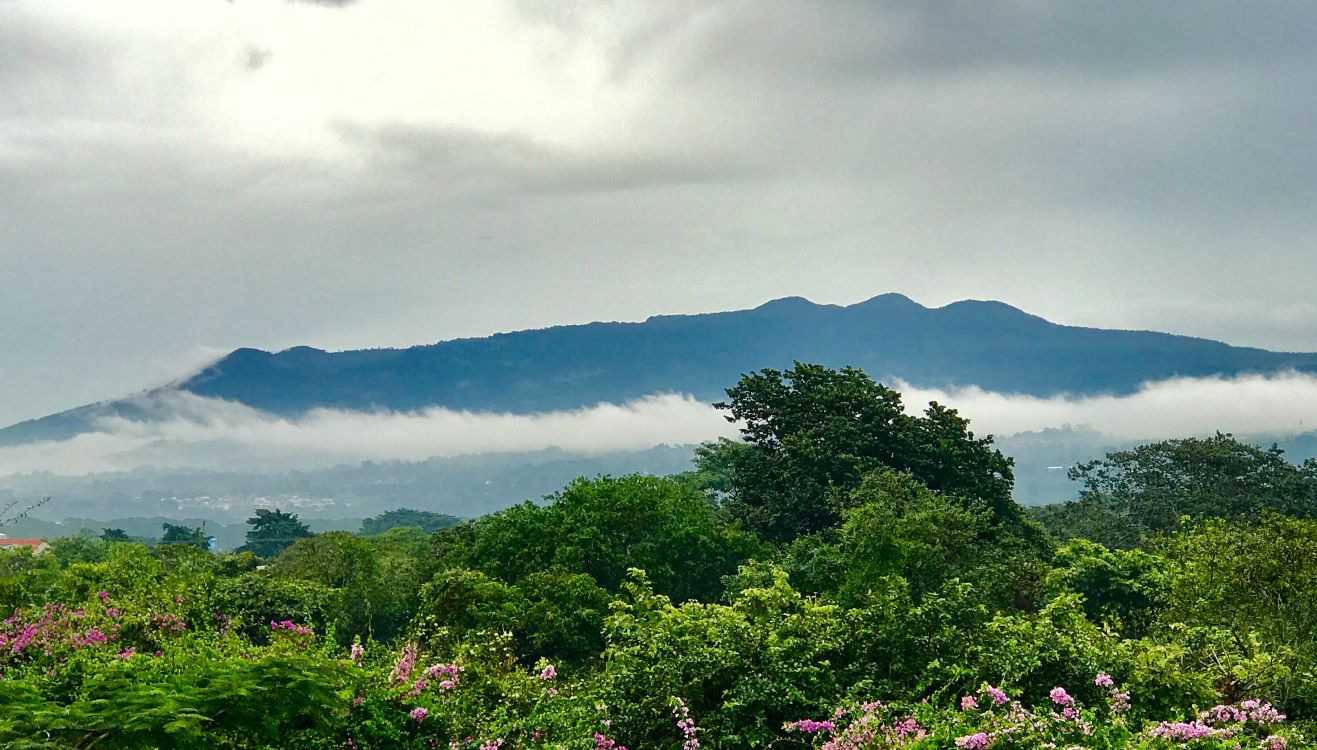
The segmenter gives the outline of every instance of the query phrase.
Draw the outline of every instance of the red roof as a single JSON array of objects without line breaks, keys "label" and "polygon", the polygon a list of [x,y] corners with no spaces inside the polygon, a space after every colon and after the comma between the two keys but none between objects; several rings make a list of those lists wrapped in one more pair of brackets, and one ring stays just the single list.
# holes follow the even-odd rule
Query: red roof
[{"label": "red roof", "polygon": [[40,538],[0,538],[0,546],[40,546],[48,541]]}]

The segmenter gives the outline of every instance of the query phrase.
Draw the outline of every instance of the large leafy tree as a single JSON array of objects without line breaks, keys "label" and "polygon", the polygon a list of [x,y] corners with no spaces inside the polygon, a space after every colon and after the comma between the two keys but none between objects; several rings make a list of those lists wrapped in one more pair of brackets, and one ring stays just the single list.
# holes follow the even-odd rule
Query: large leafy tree
[{"label": "large leafy tree", "polygon": [[765,369],[745,376],[728,391],[728,400],[715,405],[729,412],[728,420],[740,423],[747,450],[708,450],[706,454],[721,461],[715,474],[727,480],[726,504],[732,514],[770,540],[781,542],[838,525],[849,494],[868,473],[883,467],[910,474],[936,492],[973,499],[988,506],[995,521],[1019,521],[1021,509],[1012,501],[1013,461],[992,446],[992,437],[977,438],[957,411],[932,402],[921,417],[906,413],[899,393],[876,382],[858,368],[831,369],[818,365],[797,363],[788,371]]},{"label": "large leafy tree", "polygon": [[616,591],[632,567],[646,570],[658,590],[682,602],[691,598],[706,600],[720,597],[723,576],[735,573],[737,566],[762,550],[762,542],[730,523],[698,490],[677,480],[639,475],[576,480],[543,506],[527,503],[478,520],[466,540],[457,531],[441,530],[445,548],[437,553],[453,564],[480,570],[508,583],[516,583],[534,573],[549,570],[587,574],[606,590]]},{"label": "large leafy tree", "polygon": [[106,528],[102,530],[101,539],[107,542],[129,542],[133,540],[123,529],[117,528]]},{"label": "large leafy tree", "polygon": [[162,526],[161,544],[179,544],[201,548],[205,548],[209,542],[203,526],[195,528],[164,522]]},{"label": "large leafy tree", "polygon": [[451,527],[460,524],[463,519],[450,515],[404,508],[389,511],[362,521],[361,533],[368,536],[380,534],[393,528],[418,527],[427,532],[433,532],[441,528]]},{"label": "large leafy tree", "polygon": [[1267,511],[1293,517],[1317,517],[1317,462],[1310,460],[1299,466],[1288,462],[1278,447],[1263,448],[1242,442],[1227,434],[1218,433],[1212,437],[1176,439],[1147,444],[1131,450],[1108,453],[1105,458],[1077,465],[1070,473],[1071,478],[1082,483],[1079,501],[1047,508],[1038,515],[1057,536],[1090,538],[1115,547],[1133,547],[1142,537],[1175,529],[1181,517],[1258,519]]},{"label": "large leafy tree", "polygon": [[299,539],[312,536],[310,528],[295,515],[278,510],[257,509],[255,516],[246,521],[252,528],[247,532],[245,549],[260,557],[273,557]]}]

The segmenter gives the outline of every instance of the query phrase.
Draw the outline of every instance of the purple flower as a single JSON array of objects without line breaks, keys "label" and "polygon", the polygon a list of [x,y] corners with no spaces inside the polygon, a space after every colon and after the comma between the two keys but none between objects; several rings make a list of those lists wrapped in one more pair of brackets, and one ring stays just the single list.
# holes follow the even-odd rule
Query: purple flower
[{"label": "purple flower", "polygon": [[987,747],[991,744],[992,738],[987,734],[983,732],[979,732],[974,734],[960,737],[955,740],[956,747],[966,750],[980,750]]},{"label": "purple flower", "polygon": [[996,687],[988,686],[983,691],[991,700],[994,706],[998,706],[1003,705],[1009,702],[1009,698],[1004,691]]},{"label": "purple flower", "polygon": [[1181,742],[1192,740],[1216,737],[1228,737],[1233,734],[1228,730],[1214,729],[1210,726],[1200,721],[1192,722],[1163,722],[1149,730],[1149,734],[1155,737]]},{"label": "purple flower", "polygon": [[798,721],[789,723],[784,726],[786,731],[797,731],[811,734],[823,731],[834,731],[836,727],[833,721],[817,721],[809,719],[803,719]]},{"label": "purple flower", "polygon": [[391,683],[398,684],[402,684],[407,682],[414,666],[417,656],[417,648],[416,644],[407,644],[402,650],[398,660],[390,674],[389,679]]},{"label": "purple flower", "polygon": [[428,710],[423,707],[416,707],[409,712],[410,717],[419,723],[424,721],[428,716]]},{"label": "purple flower", "polygon": [[1053,703],[1064,706],[1072,705],[1075,699],[1069,695],[1063,687],[1055,687],[1050,691],[1049,695]]}]

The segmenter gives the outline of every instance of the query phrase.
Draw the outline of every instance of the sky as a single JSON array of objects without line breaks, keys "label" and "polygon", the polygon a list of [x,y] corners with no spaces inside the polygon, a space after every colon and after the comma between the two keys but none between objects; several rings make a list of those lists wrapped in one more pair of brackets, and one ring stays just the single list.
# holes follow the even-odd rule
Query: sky
[{"label": "sky", "polygon": [[1317,264],[1311,257],[1317,230],[1317,45],[1317,4],[1264,2],[785,2],[777,0],[686,2],[178,0],[0,0],[0,425],[162,384],[237,346],[349,348],[406,345],[545,325],[743,308],[789,294],[842,305],[894,290],[931,306],[964,298],[999,299],[1061,323],[1171,331],[1284,350],[1317,350]]}]

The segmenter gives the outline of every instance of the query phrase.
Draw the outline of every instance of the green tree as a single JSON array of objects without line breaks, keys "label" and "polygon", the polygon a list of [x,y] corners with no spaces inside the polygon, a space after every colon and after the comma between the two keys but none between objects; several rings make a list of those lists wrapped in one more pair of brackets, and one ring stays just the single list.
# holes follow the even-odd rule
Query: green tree
[{"label": "green tree", "polygon": [[275,575],[309,581],[341,591],[345,630],[340,636],[349,639],[353,635],[372,635],[380,600],[380,589],[383,584],[376,552],[367,540],[346,531],[336,531],[299,539],[284,550],[274,561],[271,570]]},{"label": "green tree", "polygon": [[1135,546],[1143,536],[1175,530],[1181,517],[1258,519],[1268,512],[1304,518],[1317,516],[1317,461],[1310,460],[1299,466],[1287,462],[1277,446],[1266,449],[1241,442],[1228,434],[1217,433],[1214,437],[1167,440],[1109,454],[1105,458],[1077,465],[1070,473],[1071,478],[1082,483],[1079,500],[1039,511],[1038,517],[1060,538],[1085,537],[1119,549]]},{"label": "green tree", "polygon": [[162,544],[181,544],[203,549],[208,546],[208,539],[203,527],[192,528],[181,525],[176,525],[166,522],[161,525],[163,533],[160,542]]},{"label": "green tree", "polygon": [[128,542],[132,541],[131,537],[122,529],[118,528],[106,528],[102,530],[101,539],[106,542]]},{"label": "green tree", "polygon": [[730,479],[726,507],[749,527],[771,540],[781,542],[838,525],[848,496],[866,474],[882,466],[908,473],[935,491],[982,501],[998,522],[1017,523],[1023,514],[1012,499],[1013,461],[992,447],[992,437],[977,438],[956,411],[932,402],[921,416],[906,415],[899,393],[875,382],[855,367],[833,370],[822,366],[798,363],[786,372],[768,369],[747,375],[727,391],[730,400],[715,405],[729,412],[728,420],[742,423],[741,434],[751,450],[719,452],[730,457],[731,468],[721,472]]},{"label": "green tree", "polygon": [[368,536],[377,535],[394,528],[418,527],[428,533],[460,524],[463,519],[450,515],[403,508],[388,511],[380,515],[363,520],[360,534]]},{"label": "green tree", "polygon": [[1317,711],[1317,521],[1269,515],[1257,523],[1213,518],[1156,540],[1151,547],[1163,558],[1164,574],[1157,579],[1157,596],[1164,608],[1157,612],[1159,633],[1184,645],[1194,661],[1190,667],[1214,679],[1223,695],[1232,701],[1261,695],[1282,704],[1287,710],[1311,716]]},{"label": "green tree", "polygon": [[307,524],[300,521],[297,515],[277,510],[258,509],[255,516],[248,519],[247,523],[252,527],[246,534],[246,543],[243,548],[260,557],[267,558],[274,557],[299,539],[313,536]]},{"label": "green tree", "polygon": [[[647,571],[656,589],[682,602],[692,598],[710,600],[720,597],[722,577],[735,572],[739,565],[762,550],[759,540],[725,520],[714,506],[694,488],[672,479],[638,475],[576,480],[542,506],[526,503],[477,521],[469,550],[464,553],[469,565],[513,584],[534,573],[551,569],[590,575],[602,588],[616,592],[631,567]],[[455,540],[461,537],[448,533],[445,538]]]}]

